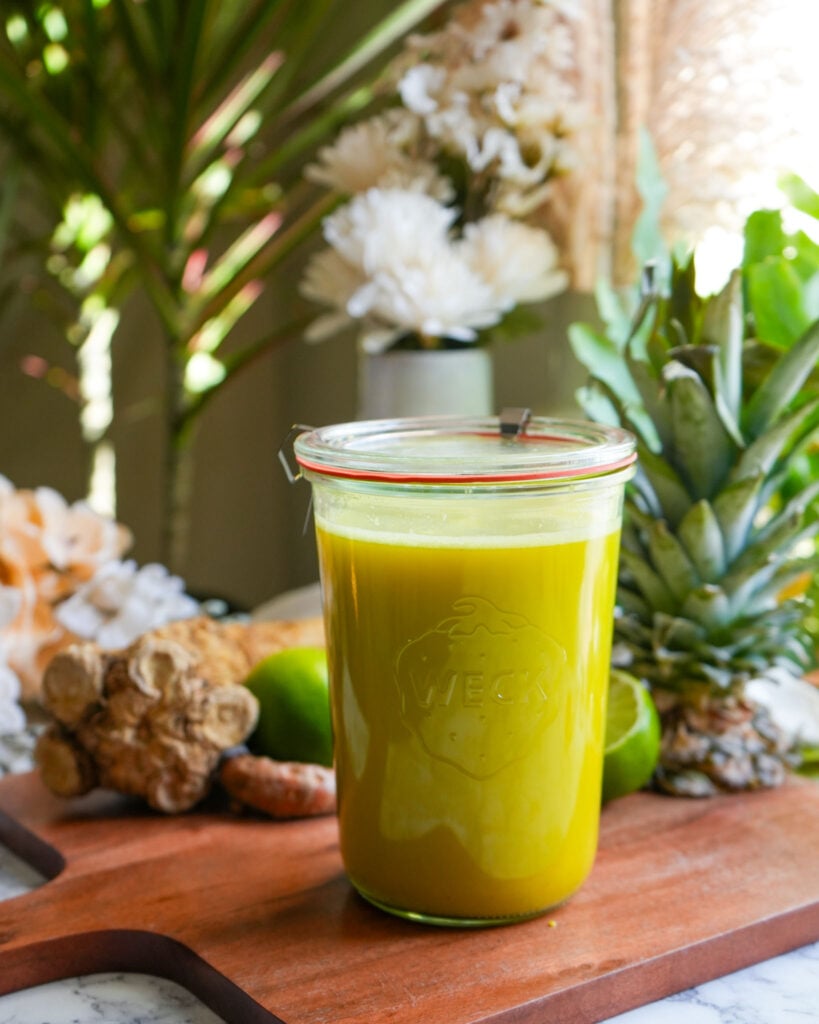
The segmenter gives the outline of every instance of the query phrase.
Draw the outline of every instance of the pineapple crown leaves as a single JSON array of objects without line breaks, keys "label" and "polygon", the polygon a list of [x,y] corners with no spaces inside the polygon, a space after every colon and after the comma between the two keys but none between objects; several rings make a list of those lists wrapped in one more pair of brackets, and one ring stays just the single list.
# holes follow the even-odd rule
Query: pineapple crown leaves
[{"label": "pineapple crown leaves", "polygon": [[754,381],[746,371],[748,358],[756,356],[760,342],[751,336],[754,320],[746,313],[747,273],[738,268],[720,293],[704,299],[695,291],[693,259],[673,260],[665,288],[651,264],[644,271],[635,312],[630,320],[611,314],[615,298],[604,288],[606,331],[573,324],[569,337],[576,356],[590,370],[590,380],[577,397],[589,417],[626,426],[637,436],[639,467],[628,493],[621,560],[617,631],[634,655],[633,667],[655,683],[673,686],[675,680],[694,678],[719,689],[728,689],[775,664],[799,673],[807,662],[808,641],[799,628],[808,610],[803,600],[780,600],[784,588],[819,565],[812,540],[819,526],[807,521],[811,504],[819,495],[817,485],[804,485],[788,503],[781,500],[782,487],[793,461],[806,449],[819,426],[819,396],[810,393],[811,374],[819,356],[819,321],[812,323],[789,348],[767,349],[768,373]]}]

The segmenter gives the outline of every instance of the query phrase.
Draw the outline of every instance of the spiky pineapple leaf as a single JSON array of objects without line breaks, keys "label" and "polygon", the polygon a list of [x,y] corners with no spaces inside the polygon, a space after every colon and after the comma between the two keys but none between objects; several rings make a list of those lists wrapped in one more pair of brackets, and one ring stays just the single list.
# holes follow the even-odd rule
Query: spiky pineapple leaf
[{"label": "spiky pineapple leaf", "polygon": [[710,632],[721,630],[731,622],[732,612],[730,600],[721,587],[710,583],[694,589],[688,594],[680,609],[681,615],[701,625]]},{"label": "spiky pineapple leaf", "polygon": [[646,361],[633,358],[627,351],[626,360],[632,379],[641,399],[643,408],[654,429],[653,438],[644,438],[652,451],[659,452],[666,449],[672,442],[672,424],[670,411],[660,389],[660,383],[650,364]]},{"label": "spiky pineapple leaf", "polygon": [[657,570],[676,601],[681,602],[689,591],[699,585],[701,581],[694,565],[688,556],[684,548],[677,539],[669,530],[664,520],[656,520],[652,525],[648,538],[649,551],[653,565]]},{"label": "spiky pineapple leaf", "polygon": [[794,448],[807,439],[817,426],[817,414],[819,414],[819,397],[808,402],[790,415],[784,417],[758,437],[741,455],[731,474],[731,481],[739,480],[752,475],[770,475],[779,459],[788,451]]},{"label": "spiky pineapple leaf", "polygon": [[729,432],[734,437],[738,437],[742,395],[742,357],[744,330],[742,287],[742,274],[735,269],[724,288],[706,304],[703,321],[703,342],[717,346],[718,355],[716,363],[717,372],[713,391],[718,410]]},{"label": "spiky pineapple leaf", "polygon": [[761,538],[757,532],[746,550],[735,563],[733,569],[737,570],[749,566],[758,566],[770,558],[780,560],[786,557],[802,543],[813,538],[819,530],[819,520],[805,525],[802,513],[795,511],[789,515],[776,517],[776,528],[768,531]]},{"label": "spiky pineapple leaf", "polygon": [[665,366],[663,374],[672,415],[674,461],[691,485],[692,499],[711,498],[726,479],[737,454],[737,446],[726,430],[716,410],[711,394],[699,374],[674,359]]},{"label": "spiky pineapple leaf", "polygon": [[646,600],[633,590],[622,586],[617,587],[616,602],[620,609],[645,621],[650,621],[651,615],[649,606]]},{"label": "spiky pineapple leaf", "polygon": [[678,528],[679,537],[703,581],[712,582],[721,578],[726,568],[726,551],[722,530],[717,517],[710,503],[705,500],[700,500],[693,505],[685,515]]},{"label": "spiky pineapple leaf", "polygon": [[676,528],[692,504],[692,500],[687,488],[680,476],[667,460],[648,449],[645,445],[638,443],[638,472],[649,484],[655,496],[655,504],[660,510],[658,516],[666,519],[673,530]]},{"label": "spiky pineapple leaf", "polygon": [[757,438],[770,427],[789,406],[808,378],[819,356],[819,321],[816,321],[779,360],[748,401],[743,417],[743,434],[753,439]]},{"label": "spiky pineapple leaf", "polygon": [[776,513],[765,523],[758,527],[754,539],[754,545],[767,542],[770,536],[781,529],[781,525],[801,522],[804,513],[813,503],[819,495],[819,478],[800,490]]},{"label": "spiky pineapple leaf", "polygon": [[675,329],[678,333],[674,344],[696,344],[700,340],[704,301],[696,292],[694,254],[690,253],[684,263],[674,263],[668,305],[667,322],[671,325],[676,325]]},{"label": "spiky pineapple leaf", "polygon": [[621,563],[631,576],[637,589],[644,597],[652,609],[663,611],[670,613],[674,612],[677,604],[671,591],[663,578],[650,567],[645,560],[635,553],[623,548],[620,553]]},{"label": "spiky pineapple leaf", "polygon": [[745,548],[754,519],[759,508],[764,479],[763,475],[758,474],[744,477],[728,485],[715,498],[712,503],[713,510],[719,523],[725,545],[726,563],[729,567]]},{"label": "spiky pineapple leaf", "polygon": [[749,604],[757,595],[763,592],[774,576],[778,567],[778,560],[771,556],[757,564],[746,565],[727,574],[721,582],[721,586],[729,598],[732,618],[739,619],[744,615]]},{"label": "spiky pineapple leaf", "polygon": [[690,656],[690,652],[707,639],[707,631],[699,624],[688,619],[657,612],[653,619],[655,638],[655,646],[659,646],[666,651],[677,650],[684,652]]}]

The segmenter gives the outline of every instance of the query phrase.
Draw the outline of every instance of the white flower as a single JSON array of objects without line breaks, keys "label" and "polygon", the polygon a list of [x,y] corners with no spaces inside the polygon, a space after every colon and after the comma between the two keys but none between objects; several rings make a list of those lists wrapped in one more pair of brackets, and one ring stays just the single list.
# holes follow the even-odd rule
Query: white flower
[{"label": "white flower", "polygon": [[458,211],[442,206],[429,196],[414,192],[371,189],[325,219],[323,232],[337,257],[320,253],[308,270],[307,279],[310,297],[344,312],[348,317],[364,321],[371,334],[368,347],[383,348],[402,333],[410,332],[433,338],[443,337],[466,342],[475,340],[477,330],[496,324],[510,305],[500,301],[489,286],[470,266],[449,234]]},{"label": "white flower", "polygon": [[548,233],[541,229],[530,227],[499,214],[495,214],[466,226],[460,247],[462,255],[475,272],[488,283],[499,302],[510,305],[542,301],[562,291],[567,286],[567,274],[558,268],[557,250]]},{"label": "white flower", "polygon": [[312,181],[351,195],[363,192],[373,187],[406,189],[425,193],[443,201],[449,201],[453,196],[452,183],[438,171],[434,163],[419,154],[420,120],[407,109],[395,109],[344,129],[332,145],[319,150],[319,162],[306,167],[305,176]]},{"label": "white flower", "polygon": [[328,248],[317,253],[308,261],[301,287],[302,294],[313,301],[333,308],[333,312],[319,317],[310,325],[305,334],[305,339],[309,342],[320,341],[342,330],[354,321],[347,311],[347,304],[351,296],[367,280],[361,270],[349,264],[333,249]]},{"label": "white flower", "polygon": [[[537,189],[550,177],[575,163],[567,138],[583,118],[571,76],[573,69],[573,41],[566,21],[570,5],[529,0],[474,0],[457,8],[452,20],[438,33],[411,37],[399,65],[398,89],[405,106],[423,120],[427,133],[445,149],[464,158],[475,173],[489,173],[497,180],[500,199],[506,188]],[[538,202],[545,196],[538,190]]]},{"label": "white flower", "polygon": [[190,617],[198,613],[198,604],[184,592],[183,580],[169,574],[163,566],[151,564],[138,569],[133,561],[107,563],[92,578],[56,609],[56,617],[65,629],[81,637],[94,640],[103,647],[116,649],[127,646],[143,633],[173,620]]}]

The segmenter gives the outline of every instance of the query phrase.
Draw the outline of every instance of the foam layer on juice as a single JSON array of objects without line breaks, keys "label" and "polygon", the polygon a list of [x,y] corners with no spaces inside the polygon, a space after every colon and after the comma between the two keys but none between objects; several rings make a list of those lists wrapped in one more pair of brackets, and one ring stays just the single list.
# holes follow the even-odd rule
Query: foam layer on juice
[{"label": "foam layer on juice", "polygon": [[563,526],[559,531],[550,529],[545,533],[512,534],[451,535],[442,533],[438,535],[391,532],[348,525],[329,524],[316,517],[316,522],[320,529],[347,539],[396,547],[423,548],[458,548],[481,549],[516,548],[539,548],[545,546],[561,545],[588,540],[595,537],[604,537],[613,532],[612,528],[604,529],[602,525],[596,529]]},{"label": "foam layer on juice", "polygon": [[339,490],[323,489],[316,492],[315,522],[321,529],[355,540],[412,547],[457,547],[461,548],[528,547],[571,543],[608,535],[620,529],[622,486],[587,491],[496,497],[473,493],[437,497],[433,501],[427,496],[368,494],[364,496]]}]

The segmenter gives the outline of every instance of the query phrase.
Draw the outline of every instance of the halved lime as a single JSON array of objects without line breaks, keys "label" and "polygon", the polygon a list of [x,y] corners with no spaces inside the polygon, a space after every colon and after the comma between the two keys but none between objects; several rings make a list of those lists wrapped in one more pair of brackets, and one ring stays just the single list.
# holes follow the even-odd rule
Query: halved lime
[{"label": "halved lime", "polygon": [[605,740],[602,798],[605,802],[639,789],[649,782],[659,758],[661,728],[658,714],[652,698],[645,686],[633,676],[620,670],[611,669]]}]

